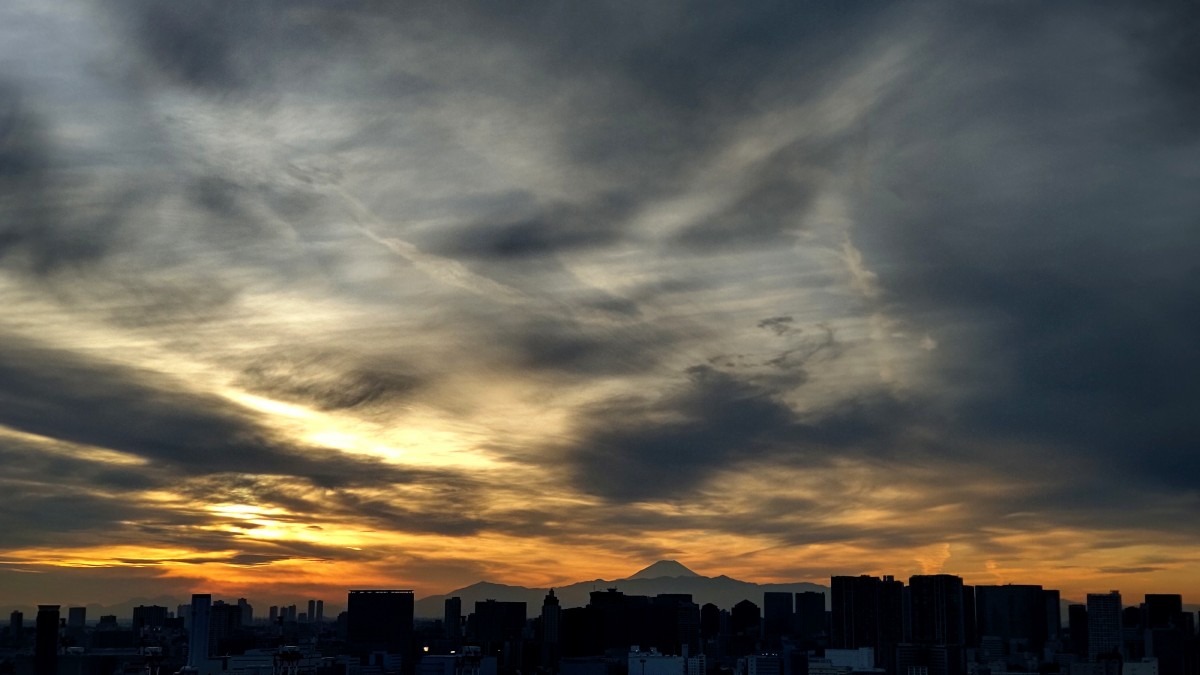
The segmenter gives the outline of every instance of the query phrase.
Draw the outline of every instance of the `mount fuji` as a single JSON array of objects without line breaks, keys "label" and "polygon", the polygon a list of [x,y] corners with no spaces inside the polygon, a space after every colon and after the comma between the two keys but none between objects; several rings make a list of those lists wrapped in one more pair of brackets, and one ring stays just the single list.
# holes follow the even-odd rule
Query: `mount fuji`
[{"label": "mount fuji", "polygon": [[[830,596],[827,586],[805,582],[759,584],[735,579],[725,576],[709,577],[698,574],[676,560],[660,560],[624,578],[612,580],[596,579],[554,588],[563,607],[585,606],[588,602],[590,592],[614,588],[628,595],[690,594],[697,604],[712,603],[723,609],[728,609],[741,600],[748,599],[762,607],[764,592],[798,592],[813,591],[825,593],[828,608]],[[464,614],[472,612],[475,602],[487,600],[526,602],[528,616],[536,616],[549,588],[530,588],[481,581],[445,594],[428,596],[415,602],[415,613],[417,617],[440,618],[444,615],[444,599],[456,596],[462,598]]]}]

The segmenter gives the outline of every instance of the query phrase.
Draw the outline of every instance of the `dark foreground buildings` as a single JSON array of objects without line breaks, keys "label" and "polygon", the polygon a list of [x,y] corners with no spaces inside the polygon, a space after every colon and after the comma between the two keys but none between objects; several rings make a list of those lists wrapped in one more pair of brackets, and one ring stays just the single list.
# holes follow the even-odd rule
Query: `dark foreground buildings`
[{"label": "dark foreground buildings", "polygon": [[348,647],[353,653],[367,655],[373,653],[400,655],[402,663],[410,661],[415,655],[413,639],[414,595],[413,590],[352,590],[348,592],[347,605],[346,636]]}]

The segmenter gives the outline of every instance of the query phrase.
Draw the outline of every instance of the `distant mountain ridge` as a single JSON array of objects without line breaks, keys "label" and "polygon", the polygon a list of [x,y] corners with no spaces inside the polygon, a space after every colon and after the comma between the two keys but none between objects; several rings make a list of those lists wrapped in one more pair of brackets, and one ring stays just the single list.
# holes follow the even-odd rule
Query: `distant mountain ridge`
[{"label": "distant mountain ridge", "polygon": [[[662,559],[626,578],[613,580],[598,579],[561,586],[554,589],[563,607],[586,606],[591,592],[614,588],[628,595],[690,594],[697,604],[712,603],[726,610],[738,602],[748,599],[762,607],[764,592],[784,592],[793,593],[809,591],[825,593],[827,609],[831,600],[828,587],[807,582],[760,584],[738,580],[726,576],[706,577],[696,573],[677,561]],[[441,618],[444,614],[444,599],[457,596],[462,599],[464,615],[473,612],[475,602],[488,600],[526,602],[529,617],[537,614],[549,588],[526,588],[482,581],[446,594],[429,596],[415,602],[415,616],[429,618]]]}]

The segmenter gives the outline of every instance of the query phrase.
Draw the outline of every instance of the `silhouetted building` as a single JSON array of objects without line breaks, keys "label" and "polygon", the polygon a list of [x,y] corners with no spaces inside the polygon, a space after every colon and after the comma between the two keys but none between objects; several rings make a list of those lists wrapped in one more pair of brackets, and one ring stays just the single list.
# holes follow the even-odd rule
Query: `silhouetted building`
[{"label": "silhouetted building", "polygon": [[[485,655],[492,654],[505,642],[516,642],[521,640],[526,620],[527,608],[524,602],[497,601],[490,599],[485,601],[475,603],[474,618],[474,633],[472,637],[483,645]],[[489,652],[489,646],[494,650]]]},{"label": "silhouetted building", "polygon": [[730,612],[730,623],[732,642],[731,647],[735,655],[742,656],[753,652],[760,651],[757,646],[761,628],[761,616],[759,607],[749,600],[742,600],[733,606]]},{"label": "silhouetted building", "polygon": [[240,651],[234,646],[242,625],[242,611],[239,606],[218,601],[210,607],[209,630],[209,642],[208,653],[212,656],[224,656]]},{"label": "silhouetted building", "polygon": [[9,636],[12,646],[16,647],[20,647],[23,641],[24,626],[23,619],[23,613],[17,610],[13,610],[10,615],[9,632]]},{"label": "silhouetted building", "polygon": [[979,635],[977,625],[977,605],[975,587],[968,585],[963,585],[963,592],[964,636],[964,644],[968,647],[974,647],[979,645]]},{"label": "silhouetted building", "polygon": [[1144,655],[1158,660],[1158,675],[1196,675],[1200,670],[1200,655],[1197,644],[1193,636],[1191,614],[1183,611],[1182,598],[1177,594],[1146,594],[1144,606]]},{"label": "silhouetted building", "polygon": [[895,673],[895,648],[902,640],[905,622],[903,583],[886,576],[882,579],[865,575],[856,577],[840,576],[831,578],[832,608],[831,633],[831,647],[838,649],[856,649],[870,646],[874,651],[876,664],[890,673]]},{"label": "silhouetted building", "polygon": [[76,628],[83,629],[86,625],[86,607],[69,607],[68,609],[67,628]]},{"label": "silhouetted building", "polygon": [[1068,629],[1072,653],[1080,660],[1086,660],[1088,656],[1088,626],[1086,605],[1080,604],[1070,604],[1068,608]]},{"label": "silhouetted building", "polygon": [[190,621],[188,651],[188,667],[199,668],[209,656],[209,626],[212,601],[210,594],[193,594],[190,610]]},{"label": "silhouetted building", "polygon": [[1087,594],[1088,644],[1088,662],[1097,662],[1100,657],[1120,657],[1122,641],[1122,624],[1121,619],[1122,609],[1121,596],[1117,590],[1106,594]]},{"label": "silhouetted building", "polygon": [[469,626],[472,630],[469,636],[477,642],[482,649],[483,656],[497,656],[501,669],[518,668],[523,659],[523,636],[526,620],[526,603],[489,600],[475,603],[475,610],[469,622]]},{"label": "silhouetted building", "polygon": [[414,595],[412,590],[352,590],[348,592],[347,609],[347,640],[358,652],[383,652],[402,655],[406,664],[413,658],[413,631]]},{"label": "silhouetted building", "polygon": [[593,656],[599,653],[599,649],[595,622],[596,616],[590,607],[563,608],[560,635],[560,651],[562,659]]},{"label": "silhouetted building", "polygon": [[462,600],[458,596],[446,598],[444,602],[444,614],[443,625],[445,633],[445,637],[456,645],[462,639]]},{"label": "silhouetted building", "polygon": [[1144,630],[1143,607],[1139,606],[1124,607],[1121,612],[1121,646],[1120,653],[1123,660],[1140,662],[1146,655],[1146,636]]},{"label": "silhouetted building", "polygon": [[661,652],[671,654],[682,654],[686,647],[690,655],[700,652],[700,615],[699,606],[694,603],[690,594],[660,594],[649,600],[644,617],[633,636],[635,644],[657,645]]},{"label": "silhouetted building", "polygon": [[796,593],[794,597],[794,634],[805,644],[815,645],[820,641],[826,630],[826,611],[825,594],[821,592],[808,591]]},{"label": "silhouetted building", "polygon": [[1047,616],[1044,589],[1039,585],[1019,585],[1012,584],[1000,586],[975,586],[977,629],[980,637],[999,637],[1009,651],[1039,653],[1044,645],[1047,632],[1046,624]]},{"label": "silhouetted building", "polygon": [[487,656],[486,644],[497,644],[511,641],[520,640],[526,620],[526,603],[518,602],[502,602],[489,600],[475,603],[475,631],[472,637],[485,645],[484,652]]},{"label": "silhouetted building", "polygon": [[701,607],[700,614],[700,627],[701,637],[705,642],[716,639],[719,633],[720,627],[720,609],[714,603],[706,603]]},{"label": "silhouetted building", "polygon": [[36,628],[34,662],[34,675],[57,675],[59,642],[60,605],[38,605],[38,611],[36,621]]},{"label": "silhouetted building", "polygon": [[254,617],[252,605],[244,598],[239,598],[237,601],[237,605],[240,615],[240,626],[245,627],[250,627],[253,623]]},{"label": "silhouetted building", "polygon": [[1046,589],[1043,592],[1043,603],[1045,610],[1045,639],[1049,641],[1058,641],[1061,636],[1062,621],[1061,610],[1061,598],[1058,590]]},{"label": "silhouetted building", "polygon": [[562,616],[562,610],[559,600],[555,595],[554,590],[550,589],[543,602],[540,618],[541,638],[541,656],[540,660],[542,667],[554,671],[560,657],[560,632]]},{"label": "silhouetted building", "polygon": [[86,607],[77,607],[68,607],[65,631],[60,637],[62,648],[83,646],[87,640],[86,632]]},{"label": "silhouetted building", "polygon": [[643,596],[626,596],[618,590],[609,588],[603,591],[594,591],[589,594],[588,612],[591,635],[589,639],[593,646],[592,655],[609,648],[619,647],[624,650],[633,644],[638,644],[636,637],[641,631],[642,618],[638,609],[644,608],[650,600]]},{"label": "silhouetted building", "polygon": [[1175,627],[1178,622],[1178,617],[1183,611],[1181,594],[1145,594],[1145,624],[1147,629],[1155,629]]},{"label": "silhouetted building", "polygon": [[789,592],[764,592],[763,601],[763,635],[766,649],[779,650],[782,637],[789,635],[792,629],[794,610],[794,595]]},{"label": "silhouetted building", "polygon": [[133,609],[132,618],[132,625],[134,634],[140,634],[147,630],[162,629],[166,623],[168,616],[168,611],[166,607],[151,605],[152,606],[139,605]]},{"label": "silhouetted building", "polygon": [[915,575],[909,578],[912,641],[917,644],[932,645],[964,645],[964,631],[963,584],[961,577],[945,574],[932,575]]},{"label": "silhouetted building", "polygon": [[322,599],[316,600],[315,614],[312,620],[319,625],[324,624],[324,603]]}]

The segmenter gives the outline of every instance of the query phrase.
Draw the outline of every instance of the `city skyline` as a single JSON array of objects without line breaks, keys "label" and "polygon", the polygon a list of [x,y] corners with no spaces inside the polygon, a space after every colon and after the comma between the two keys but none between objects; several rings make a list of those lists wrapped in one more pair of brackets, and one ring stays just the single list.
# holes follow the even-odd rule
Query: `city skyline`
[{"label": "city skyline", "polygon": [[[551,587],[527,587],[496,585],[482,582],[440,593],[429,593],[416,589],[341,589],[341,593],[327,598],[258,595],[250,598],[201,593],[212,600],[241,606],[248,601],[254,620],[283,618],[291,611],[292,622],[299,616],[312,620],[314,610],[327,621],[335,620],[338,612],[347,610],[342,597],[358,593],[401,592],[415,594],[417,618],[436,619],[444,612],[444,601],[453,599],[462,604],[490,599],[506,602],[520,602],[532,606],[548,592],[558,592],[565,608],[586,606],[588,594],[602,589],[596,584],[603,582],[603,589],[636,595],[682,594],[698,597],[697,602],[714,602],[723,609],[731,608],[740,601],[750,601],[763,607],[764,597],[774,595],[798,596],[814,591],[826,598],[825,605],[830,605],[835,579],[892,579],[896,575],[886,574],[848,573],[820,581],[799,581],[765,584],[719,576],[701,575],[675,561],[659,561],[624,578],[583,580]],[[911,579],[919,579],[924,583],[935,583],[939,577],[952,577],[968,587],[991,589],[1042,589],[1058,598],[1055,603],[1061,607],[1064,625],[1068,618],[1066,608],[1070,605],[1082,606],[1094,596],[1120,594],[1120,589],[1090,592],[1078,597],[1061,597],[1059,590],[1033,581],[1023,584],[991,584],[975,583],[946,571],[933,574],[916,574],[896,581],[906,587]],[[125,622],[131,607],[164,602],[169,610],[184,606],[188,596],[130,597],[123,602],[107,606],[91,603],[79,604],[60,597],[44,597],[40,599],[73,610],[89,610],[88,621],[95,623],[107,612],[115,612],[118,621]],[[6,615],[13,611],[28,612],[45,601],[24,606],[6,605],[0,598],[0,614]],[[703,585],[709,581],[733,582],[738,585],[751,584],[753,588],[717,589]],[[1180,594],[1168,593],[1183,598],[1184,610],[1194,613],[1200,610],[1200,603],[1192,603]],[[1137,603],[1138,596],[1126,594],[1127,600]]]},{"label": "city skyline", "polygon": [[958,3],[947,9],[920,2],[494,4],[417,2],[11,0],[0,7],[0,531],[0,603],[31,605],[50,594],[105,605],[133,596],[336,597],[343,588],[413,588],[432,595],[482,580],[544,588],[591,578],[615,579],[659,558],[757,583],[816,581],[842,574],[956,573],[972,583],[1040,583],[1074,599],[1116,588],[1133,596],[1170,591],[1200,603],[1200,349],[1200,130],[1196,3]]}]

